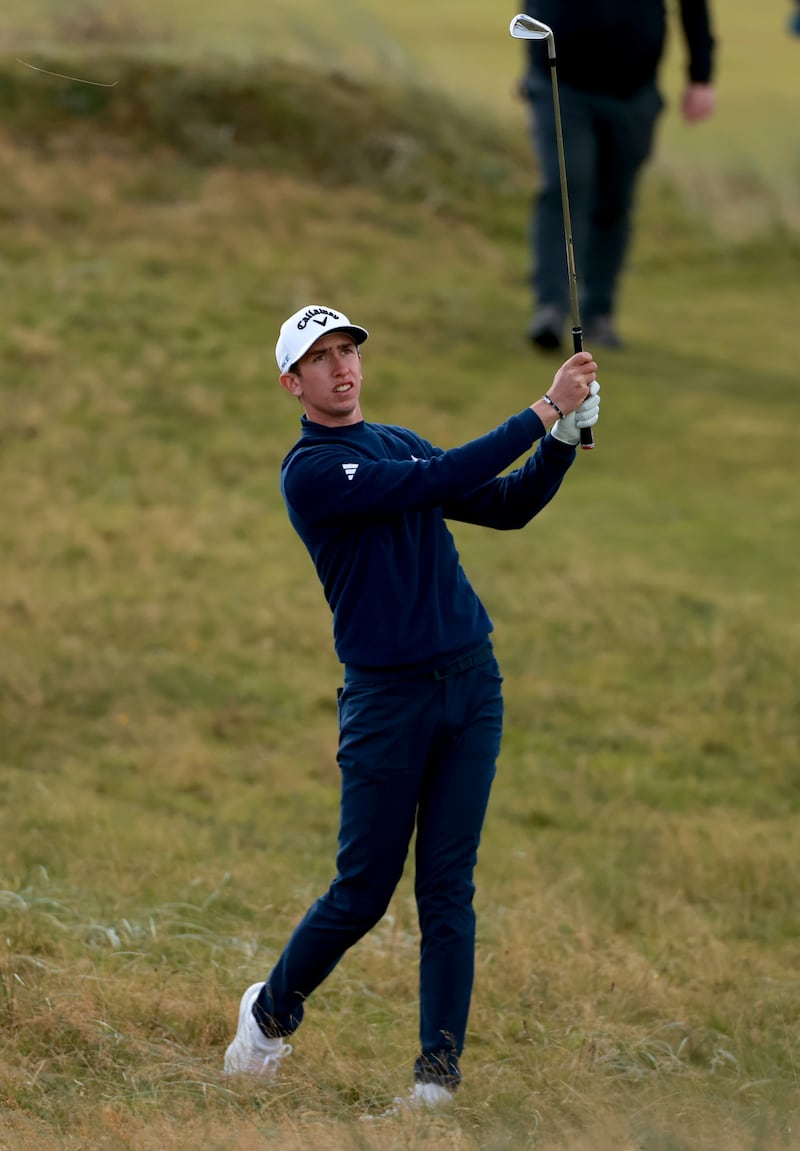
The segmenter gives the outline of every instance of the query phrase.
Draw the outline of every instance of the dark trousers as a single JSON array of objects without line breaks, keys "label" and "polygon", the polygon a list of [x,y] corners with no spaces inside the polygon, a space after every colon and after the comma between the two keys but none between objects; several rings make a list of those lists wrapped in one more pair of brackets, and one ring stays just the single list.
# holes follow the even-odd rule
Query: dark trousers
[{"label": "dark trousers", "polygon": [[[558,85],[574,250],[582,320],[614,314],[618,283],[628,246],[637,176],[651,152],[655,126],[664,102],[654,84],[642,88],[630,98],[618,98],[579,90],[566,85]],[[550,82],[529,92],[532,115],[532,135],[540,172],[540,187],[531,214],[530,237],[533,261],[532,284],[539,306],[554,306],[566,316],[571,312],[552,90]]]},{"label": "dark trousers", "polygon": [[416,1080],[457,1085],[473,982],[475,933],[473,872],[500,744],[502,724],[502,677],[488,645],[476,667],[393,680],[346,675],[339,701],[340,729],[339,760],[342,782],[337,875],[328,891],[312,905],[293,933],[256,1004],[255,1015],[267,1033],[290,1035],[302,1021],[305,1000],[336,966],[343,954],[382,918],[401,876],[416,823],[415,890],[421,936],[419,977],[421,1053],[415,1065]]}]

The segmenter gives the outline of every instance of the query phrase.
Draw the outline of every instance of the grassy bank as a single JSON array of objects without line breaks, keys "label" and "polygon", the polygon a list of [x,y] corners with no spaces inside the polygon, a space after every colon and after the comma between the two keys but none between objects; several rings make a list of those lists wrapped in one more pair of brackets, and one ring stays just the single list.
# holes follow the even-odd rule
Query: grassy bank
[{"label": "grassy bank", "polygon": [[[117,55],[94,58],[95,78],[120,84],[70,106],[79,89],[7,70],[0,199],[0,395],[0,790],[0,1098],[0,1145],[14,1148],[352,1147],[760,1149],[794,1146],[800,990],[796,917],[800,628],[796,611],[798,498],[791,431],[797,411],[792,332],[784,321],[797,283],[797,237],[768,234],[742,245],[724,241],[653,172],[647,182],[623,311],[630,350],[601,358],[604,404],[596,453],[579,458],[557,502],[526,532],[503,537],[457,527],[464,562],[492,614],[506,682],[508,730],[479,866],[479,964],[462,1091],[451,1114],[427,1122],[365,1126],[359,1118],[405,1088],[416,1041],[416,941],[410,876],[384,919],[313,1000],[284,1080],[273,1090],[228,1083],[219,1072],[243,987],[265,973],[296,919],[329,879],[336,832],[335,685],[328,610],[280,502],[276,469],[297,434],[298,409],[277,389],[272,348],[280,319],[311,297],[338,304],[373,332],[365,353],[367,416],[407,424],[446,447],[486,430],[542,393],[555,366],[525,347],[525,155],[471,115],[436,121],[420,92],[317,77],[318,93],[359,131],[315,134],[306,74],[258,82],[247,69],[227,88],[211,65],[177,69]],[[371,162],[365,139],[401,138],[394,161]],[[294,137],[275,135],[288,116],[306,115]],[[61,72],[87,60],[53,56],[46,61]]]},{"label": "grassy bank", "polygon": [[[52,53],[79,50],[101,55],[111,50],[135,50],[145,57],[185,62],[213,58],[233,74],[243,65],[261,68],[265,59],[279,59],[316,72],[336,71],[352,80],[421,88],[510,127],[518,140],[526,135],[524,107],[514,95],[524,50],[506,34],[513,7],[503,13],[476,0],[432,5],[416,0],[390,6],[385,0],[342,0],[334,7],[321,7],[308,0],[231,0],[223,7],[208,0],[170,0],[169,6],[146,0],[7,0],[0,18],[0,46],[9,58],[21,57],[35,64]],[[719,0],[711,5],[717,42],[718,110],[711,121],[688,128],[679,117],[680,96],[686,73],[686,55],[675,6],[668,5],[670,37],[660,80],[668,105],[661,124],[655,164],[727,235],[759,233],[779,219],[799,227],[797,188],[798,160],[794,107],[799,42],[786,33],[791,0],[776,4],[755,19],[753,5],[745,0]],[[431,118],[447,115],[441,108]]]}]

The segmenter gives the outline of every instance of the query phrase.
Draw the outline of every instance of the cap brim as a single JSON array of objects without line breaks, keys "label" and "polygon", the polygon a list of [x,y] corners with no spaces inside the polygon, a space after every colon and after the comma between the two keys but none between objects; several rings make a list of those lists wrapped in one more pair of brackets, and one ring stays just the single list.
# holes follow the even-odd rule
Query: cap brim
[{"label": "cap brim", "polygon": [[365,329],[356,325],[344,325],[342,326],[329,329],[330,332],[343,331],[350,335],[358,346],[367,340],[369,332]]},{"label": "cap brim", "polygon": [[361,345],[368,337],[368,330],[356,325],[349,324],[345,325],[340,325],[329,328],[318,334],[314,334],[305,346],[297,353],[293,363],[298,363],[301,358],[311,349],[318,340],[336,332],[343,332],[349,335],[357,345]]}]

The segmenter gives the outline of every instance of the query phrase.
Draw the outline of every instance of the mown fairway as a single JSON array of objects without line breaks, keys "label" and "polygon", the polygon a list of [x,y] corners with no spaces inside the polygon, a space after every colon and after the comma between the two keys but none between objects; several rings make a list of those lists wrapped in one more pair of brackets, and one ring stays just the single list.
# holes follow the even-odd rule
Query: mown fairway
[{"label": "mown fairway", "polygon": [[[365,1125],[359,1118],[406,1089],[415,1048],[417,939],[410,874],[383,921],[315,996],[280,1085],[253,1089],[220,1075],[242,989],[266,973],[295,921],[331,878],[337,810],[335,686],[329,617],[309,561],[287,523],[276,480],[281,458],[296,436],[299,410],[277,387],[272,347],[281,318],[310,298],[335,303],[372,331],[365,353],[367,416],[411,425],[445,447],[477,435],[540,395],[555,366],[526,348],[525,218],[531,173],[516,112],[464,117],[458,104],[437,124],[428,103],[400,86],[351,88],[306,65],[248,70],[261,40],[227,41],[240,20],[233,2],[213,17],[232,57],[203,71],[197,57],[215,37],[202,5],[107,5],[99,25],[86,7],[37,3],[7,7],[0,164],[0,1149],[426,1148],[594,1151],[764,1151],[798,1147],[800,701],[795,421],[800,417],[795,342],[800,246],[781,209],[785,176],[752,184],[744,220],[728,152],[718,158],[712,198],[681,170],[671,144],[646,181],[622,316],[630,350],[602,358],[603,406],[596,453],[579,458],[555,504],[525,532],[507,536],[456,528],[465,565],[491,612],[506,680],[507,736],[479,864],[477,984],[462,1088],[453,1111],[437,1119]],[[447,34],[438,81],[457,96],[472,45],[411,4],[384,13],[375,0],[373,32],[357,42],[423,62],[421,43]],[[794,65],[772,67],[760,87],[744,69],[725,81],[757,118],[783,93],[774,148],[792,155]],[[765,16],[745,47],[745,5],[728,2],[730,52],[748,60],[768,31]],[[111,91],[80,89],[14,64],[22,52],[29,61],[119,85]],[[140,33],[132,64],[107,31],[111,18]],[[277,21],[276,50],[290,53],[301,7]],[[787,48],[782,9],[774,14],[775,62],[788,61]],[[250,6],[241,24],[273,30],[268,8]],[[345,4],[340,26],[364,29],[363,7]],[[495,82],[510,56],[504,42],[493,59]],[[63,44],[68,17],[85,46]],[[752,157],[767,146],[751,123]],[[159,19],[171,32],[156,52]]]}]

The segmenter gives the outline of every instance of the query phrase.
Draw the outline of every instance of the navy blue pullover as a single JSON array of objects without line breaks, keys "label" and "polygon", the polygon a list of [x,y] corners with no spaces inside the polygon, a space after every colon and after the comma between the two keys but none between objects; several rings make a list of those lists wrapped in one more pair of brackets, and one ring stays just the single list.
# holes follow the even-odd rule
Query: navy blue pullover
[{"label": "navy blue pullover", "polygon": [[[624,98],[631,97],[645,85],[655,81],[665,46],[667,27],[664,0],[528,0],[526,10],[529,15],[549,25],[553,29],[559,82],[581,90]],[[680,19],[688,56],[687,73],[692,82],[709,83],[713,74],[714,46],[708,0],[679,0]],[[548,51],[542,42],[528,41],[529,74],[528,85],[535,89],[551,85]]]},{"label": "navy blue pullover", "polygon": [[333,615],[334,645],[340,662],[364,668],[430,668],[466,653],[485,641],[493,624],[465,574],[445,518],[501,529],[520,529],[552,499],[575,456],[575,449],[547,435],[522,466],[505,476],[498,476],[545,434],[543,424],[529,408],[489,433],[458,448],[442,451],[406,428],[365,422],[330,428],[302,418],[302,436],[282,462],[281,487],[291,522],[311,555]]}]

